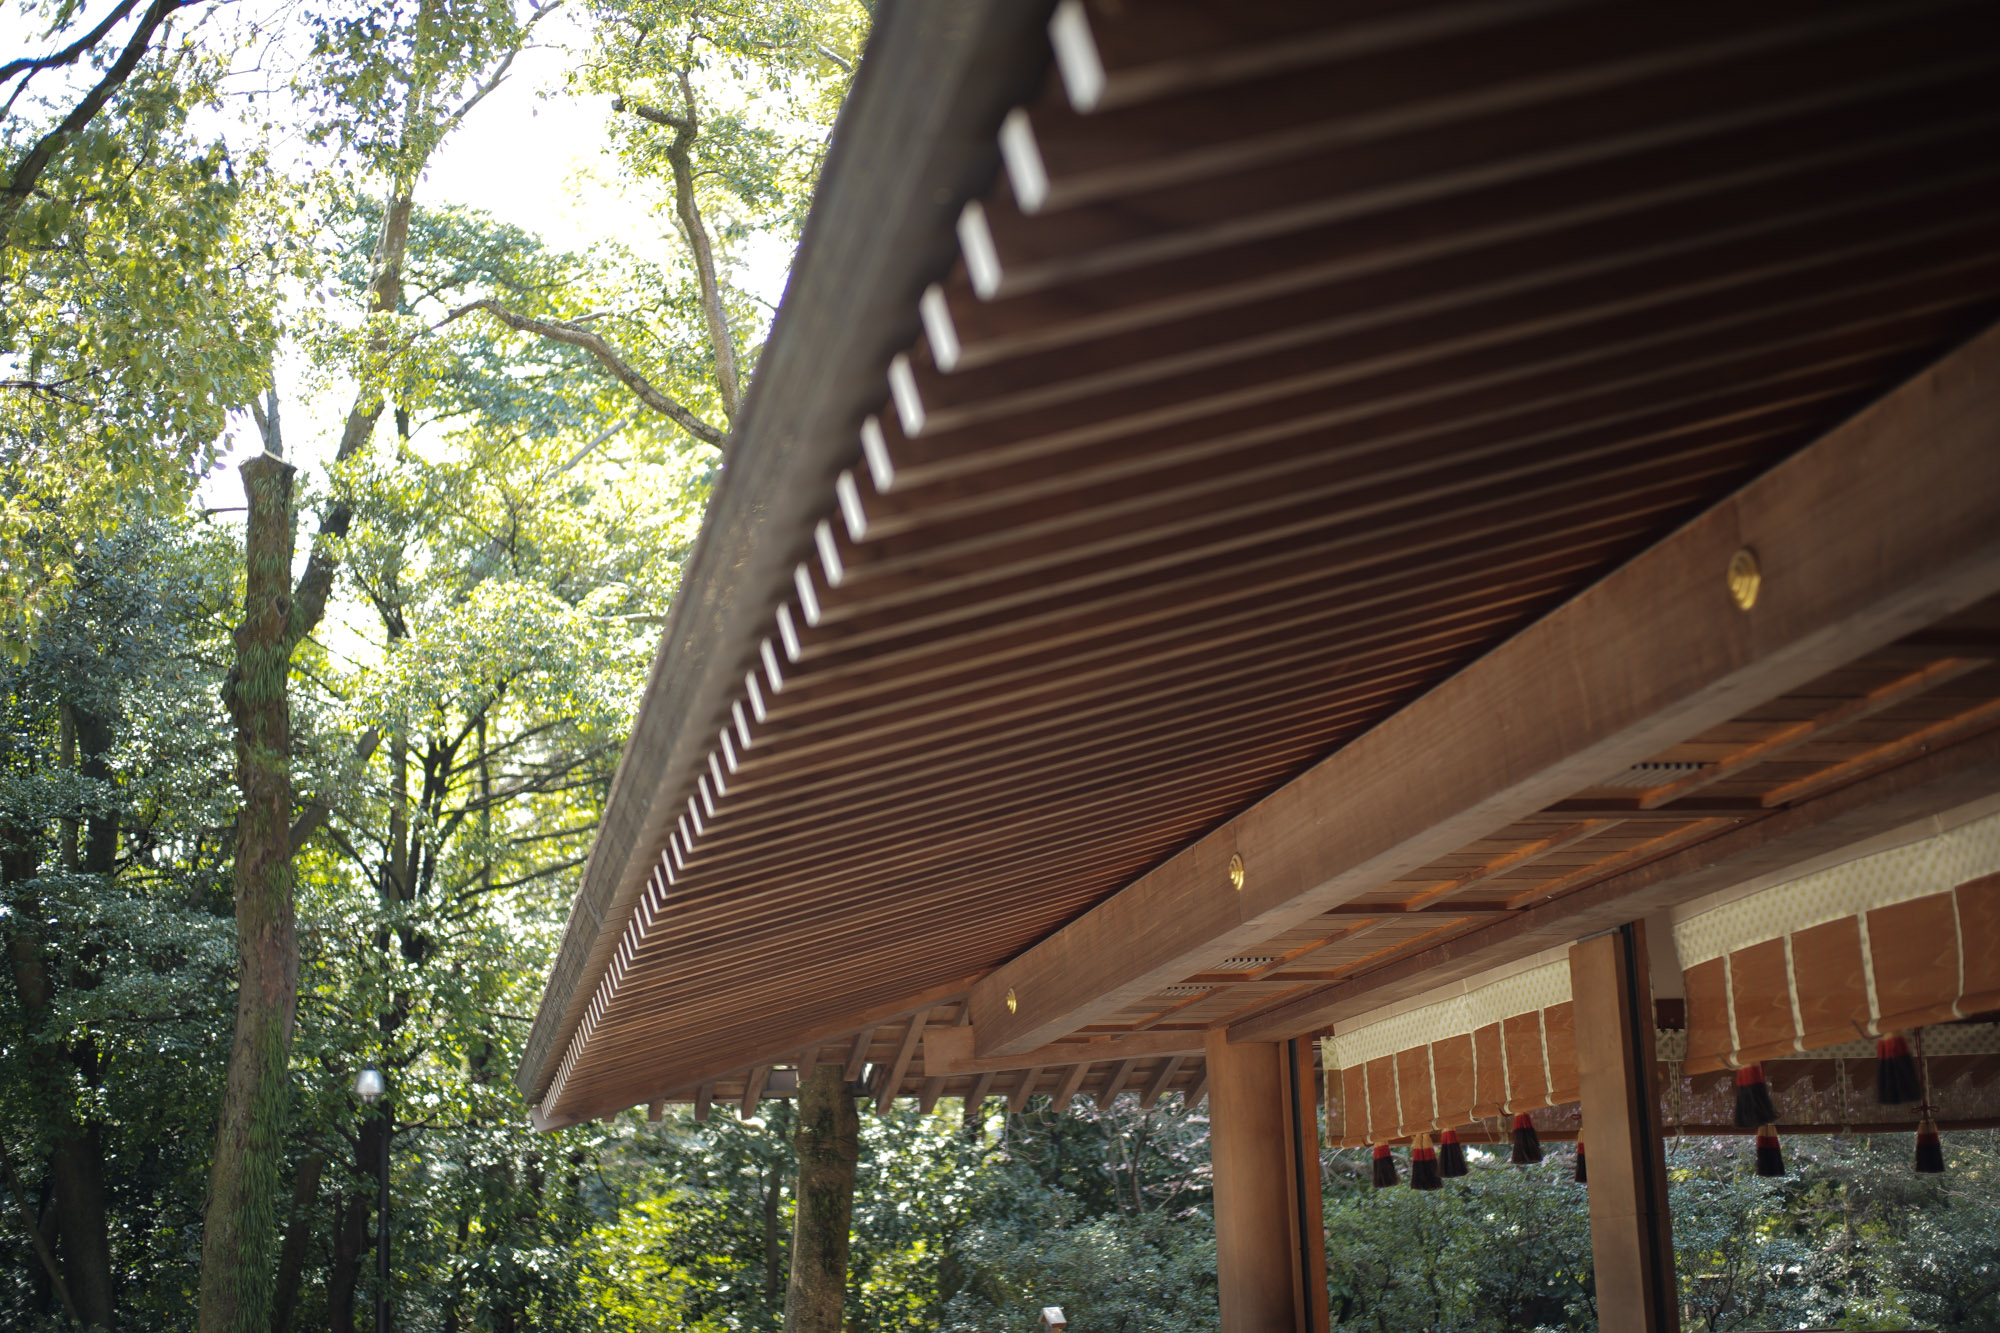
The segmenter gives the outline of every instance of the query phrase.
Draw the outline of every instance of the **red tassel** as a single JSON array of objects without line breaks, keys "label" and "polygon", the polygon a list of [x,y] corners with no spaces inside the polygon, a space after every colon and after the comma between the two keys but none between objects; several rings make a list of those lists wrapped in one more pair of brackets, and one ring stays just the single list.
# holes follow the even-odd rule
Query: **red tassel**
[{"label": "red tassel", "polygon": [[1934,1121],[1927,1119],[1921,1122],[1917,1132],[1914,1171],[1920,1174],[1943,1174],[1945,1169],[1940,1136]]},{"label": "red tassel", "polygon": [[1440,1176],[1446,1178],[1464,1177],[1469,1173],[1464,1148],[1454,1129],[1445,1129],[1439,1139],[1437,1153]]},{"label": "red tassel", "polygon": [[1512,1149],[1510,1164],[1532,1164],[1541,1162],[1544,1156],[1537,1132],[1528,1113],[1520,1113],[1515,1116],[1511,1132]]},{"label": "red tassel", "polygon": [[1575,1149],[1575,1160],[1574,1181],[1579,1184],[1587,1184],[1588,1180],[1584,1140],[1580,1137],[1576,1140]]},{"label": "red tassel", "polygon": [[1898,1105],[1918,1102],[1922,1095],[1919,1072],[1908,1042],[1901,1034],[1891,1033],[1878,1038],[1876,1045],[1878,1102],[1883,1105]]},{"label": "red tassel", "polygon": [[1390,1146],[1385,1143],[1375,1145],[1373,1160],[1373,1183],[1376,1188],[1392,1187],[1397,1183],[1398,1175],[1395,1161]]},{"label": "red tassel", "polygon": [[1747,1129],[1775,1122],[1778,1117],[1760,1064],[1753,1064],[1736,1070],[1736,1085],[1735,1123],[1738,1128]]},{"label": "red tassel", "polygon": [[1413,1143],[1411,1159],[1410,1180],[1411,1187],[1416,1190],[1437,1190],[1442,1188],[1439,1161],[1428,1134],[1419,1134]]},{"label": "red tassel", "polygon": [[1756,1161],[1755,1172],[1757,1176],[1767,1178],[1784,1177],[1786,1173],[1780,1142],[1775,1126],[1767,1123],[1758,1127],[1755,1147]]}]

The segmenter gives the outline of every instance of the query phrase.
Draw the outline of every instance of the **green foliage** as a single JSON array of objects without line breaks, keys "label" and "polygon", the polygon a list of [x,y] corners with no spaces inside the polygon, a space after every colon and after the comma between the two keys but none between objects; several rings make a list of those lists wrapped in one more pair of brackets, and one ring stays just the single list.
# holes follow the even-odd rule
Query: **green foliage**
[{"label": "green foliage", "polygon": [[[223,143],[194,129],[197,117],[217,105],[220,59],[186,41],[141,69],[90,126],[70,139],[0,241],[0,476],[0,645],[17,658],[26,651],[36,626],[73,574],[76,543],[106,534],[127,515],[162,515],[178,508],[217,453],[228,411],[243,404],[265,382],[278,325],[276,280],[298,255],[288,192],[258,158],[236,161]],[[0,122],[0,162],[8,162],[47,127],[46,119],[19,111]]]}]

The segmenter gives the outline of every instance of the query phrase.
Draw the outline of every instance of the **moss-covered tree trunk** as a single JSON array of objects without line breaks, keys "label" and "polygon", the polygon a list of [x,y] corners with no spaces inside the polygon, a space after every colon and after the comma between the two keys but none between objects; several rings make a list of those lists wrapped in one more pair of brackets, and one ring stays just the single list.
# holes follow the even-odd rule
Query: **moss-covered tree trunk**
[{"label": "moss-covered tree trunk", "polygon": [[839,1065],[819,1065],[799,1089],[795,1143],[798,1167],[791,1269],[785,1307],[784,1333],[841,1333],[850,1243],[850,1226],[858,1146],[859,1116]]},{"label": "moss-covered tree trunk", "polygon": [[239,955],[239,989],[235,1028],[209,1181],[200,1282],[200,1333],[266,1333],[271,1326],[281,1159],[290,1094],[288,1064],[295,1012],[299,962],[294,917],[290,827],[292,808],[288,682],[292,644],[291,566],[294,544],[291,465],[264,453],[242,467],[247,497],[245,614],[233,638],[237,657],[225,693],[236,732],[236,775],[241,794],[234,862],[235,905]]}]

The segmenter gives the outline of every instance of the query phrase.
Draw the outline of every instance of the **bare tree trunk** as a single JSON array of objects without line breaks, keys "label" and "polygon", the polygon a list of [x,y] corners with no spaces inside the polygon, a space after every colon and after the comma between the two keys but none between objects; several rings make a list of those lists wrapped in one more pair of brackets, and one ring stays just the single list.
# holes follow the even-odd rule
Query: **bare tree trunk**
[{"label": "bare tree trunk", "polygon": [[288,684],[293,612],[290,577],[294,540],[291,501],[293,467],[265,453],[242,467],[247,498],[245,615],[235,634],[236,661],[226,692],[236,729],[237,781],[242,794],[234,861],[235,901],[239,953],[239,997],[205,1214],[198,1328],[204,1333],[266,1333],[271,1323],[276,1247],[278,1176],[291,1089],[288,1065],[295,1011],[299,957],[295,930],[290,835],[292,804]]},{"label": "bare tree trunk", "polygon": [[838,1065],[820,1065],[799,1088],[795,1140],[798,1165],[791,1271],[785,1306],[784,1333],[841,1333],[850,1243],[850,1225],[858,1146],[859,1123],[855,1103]]}]

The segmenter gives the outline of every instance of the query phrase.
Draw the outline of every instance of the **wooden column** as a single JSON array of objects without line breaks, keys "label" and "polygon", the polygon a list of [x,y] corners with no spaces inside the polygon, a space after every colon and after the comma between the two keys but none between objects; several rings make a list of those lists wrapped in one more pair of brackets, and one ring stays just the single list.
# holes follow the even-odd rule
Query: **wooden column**
[{"label": "wooden column", "polygon": [[1230,1044],[1221,1030],[1208,1033],[1206,1051],[1220,1305],[1223,1333],[1321,1333],[1327,1326],[1324,1239],[1319,1186],[1318,1130],[1311,1050],[1309,1042]]},{"label": "wooden column", "polygon": [[1583,1135],[1588,1146],[1590,1230],[1599,1319],[1602,1327],[1641,1333],[1679,1333],[1678,1307],[1662,1138],[1659,1123],[1653,1011],[1644,923],[1634,922],[1572,946],[1570,958]]}]

